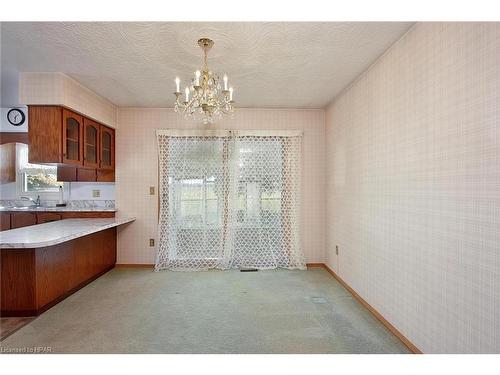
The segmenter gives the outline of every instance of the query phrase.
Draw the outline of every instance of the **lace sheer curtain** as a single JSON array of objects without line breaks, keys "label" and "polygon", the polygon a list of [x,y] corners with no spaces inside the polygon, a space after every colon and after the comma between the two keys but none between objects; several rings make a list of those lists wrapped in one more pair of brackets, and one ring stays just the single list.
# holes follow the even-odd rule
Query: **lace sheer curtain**
[{"label": "lace sheer curtain", "polygon": [[302,135],[298,132],[261,131],[177,130],[163,129],[157,131],[159,153],[160,193],[159,242],[155,269],[190,270],[222,269],[246,267],[265,269],[281,267],[305,269],[305,262],[301,245],[301,189]]}]

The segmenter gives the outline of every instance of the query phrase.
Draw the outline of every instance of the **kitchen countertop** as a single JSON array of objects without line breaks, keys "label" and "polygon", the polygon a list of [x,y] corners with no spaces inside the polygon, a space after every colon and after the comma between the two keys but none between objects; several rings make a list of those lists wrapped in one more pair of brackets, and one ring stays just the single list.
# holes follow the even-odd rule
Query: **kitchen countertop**
[{"label": "kitchen countertop", "polygon": [[53,207],[55,206],[47,207],[30,207],[22,208],[18,207],[14,208],[15,207],[0,206],[0,212],[117,212],[117,208],[97,207],[68,207],[70,206],[62,207]]},{"label": "kitchen countertop", "polygon": [[21,248],[37,248],[51,246],[117,226],[132,222],[136,219],[132,217],[126,217],[124,218],[97,218],[67,219],[35,225],[0,232],[0,249]]}]

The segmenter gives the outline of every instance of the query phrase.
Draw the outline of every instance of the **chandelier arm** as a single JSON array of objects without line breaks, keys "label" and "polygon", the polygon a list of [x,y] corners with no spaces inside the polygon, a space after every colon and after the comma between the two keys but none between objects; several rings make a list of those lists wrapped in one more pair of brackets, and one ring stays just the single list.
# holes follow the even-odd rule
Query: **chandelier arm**
[{"label": "chandelier arm", "polygon": [[213,41],[207,38],[203,38],[198,41],[199,46],[203,49],[204,53],[203,60],[204,67],[203,71],[196,71],[195,76],[192,80],[188,90],[192,93],[191,98],[187,101],[183,101],[180,91],[175,93],[176,97],[174,108],[175,112],[183,114],[186,118],[190,117],[196,120],[200,120],[205,124],[210,124],[226,115],[232,116],[234,112],[233,102],[231,99],[233,91],[227,90],[227,76],[224,74],[224,85],[222,85],[218,75],[208,70],[208,52],[213,45]]}]

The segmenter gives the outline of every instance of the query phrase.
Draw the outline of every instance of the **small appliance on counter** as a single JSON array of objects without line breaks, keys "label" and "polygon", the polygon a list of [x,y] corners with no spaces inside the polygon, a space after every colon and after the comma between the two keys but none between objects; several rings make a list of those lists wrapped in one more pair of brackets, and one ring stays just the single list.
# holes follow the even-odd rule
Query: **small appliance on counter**
[{"label": "small appliance on counter", "polygon": [[67,205],[64,201],[63,197],[64,197],[63,191],[63,187],[61,184],[59,187],[59,200],[57,204],[56,203],[56,207],[66,207]]}]

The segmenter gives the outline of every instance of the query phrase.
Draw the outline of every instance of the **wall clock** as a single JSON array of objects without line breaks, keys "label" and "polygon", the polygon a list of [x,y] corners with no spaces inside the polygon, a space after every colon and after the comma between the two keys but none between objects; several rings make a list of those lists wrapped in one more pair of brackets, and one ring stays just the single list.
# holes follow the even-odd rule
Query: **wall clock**
[{"label": "wall clock", "polygon": [[10,124],[14,125],[15,126],[21,126],[25,121],[25,115],[23,111],[19,109],[15,108],[11,109],[7,112],[7,118]]}]

